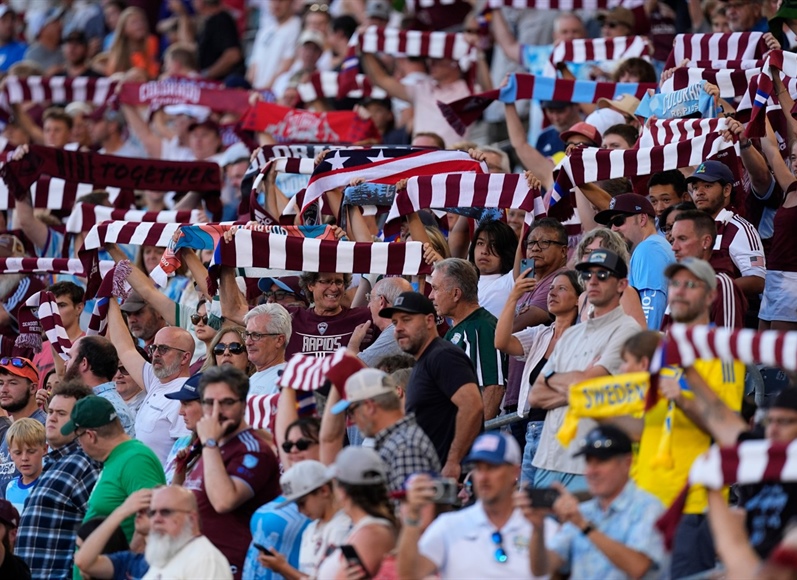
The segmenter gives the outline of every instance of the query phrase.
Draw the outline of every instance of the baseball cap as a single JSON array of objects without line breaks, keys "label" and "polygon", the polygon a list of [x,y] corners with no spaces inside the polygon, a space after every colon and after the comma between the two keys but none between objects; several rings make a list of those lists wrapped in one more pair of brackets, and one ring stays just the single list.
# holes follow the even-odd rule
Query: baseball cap
[{"label": "baseball cap", "polygon": [[301,46],[309,42],[314,44],[323,50],[325,42],[324,37],[318,31],[311,29],[305,29],[299,37],[297,45]]},{"label": "baseball cap", "polygon": [[777,408],[797,411],[797,388],[793,387],[786,387],[779,392],[769,406],[769,408]]},{"label": "baseball cap", "polygon": [[633,30],[636,24],[636,19],[633,12],[629,9],[624,7],[618,6],[607,12],[602,13],[598,16],[598,20],[602,22],[606,20],[624,24]]},{"label": "baseball cap", "polygon": [[521,450],[516,440],[512,436],[499,432],[489,432],[481,435],[475,440],[469,454],[464,458],[463,462],[483,462],[495,465],[509,464],[514,465],[521,465]]},{"label": "baseball cap", "polygon": [[217,133],[220,131],[220,126],[218,122],[212,118],[209,117],[203,120],[197,120],[190,123],[188,127],[188,131],[191,132],[200,127],[205,127]]},{"label": "baseball cap", "polygon": [[18,512],[11,502],[4,499],[0,499],[0,522],[4,523],[4,524],[13,528],[18,528],[20,517]]},{"label": "baseball cap", "polygon": [[0,257],[21,257],[25,255],[25,250],[24,245],[18,237],[14,235],[5,233],[7,234],[0,234]]},{"label": "baseball cap", "polygon": [[68,43],[72,42],[87,45],[88,42],[85,33],[79,30],[74,30],[64,37],[63,43]]},{"label": "baseball cap", "polygon": [[563,101],[555,101],[541,101],[541,109],[554,109],[559,110],[568,107],[574,103]]},{"label": "baseball cap", "polygon": [[345,384],[345,391],[346,399],[338,402],[332,407],[331,413],[336,415],[345,412],[351,403],[362,401],[384,394],[391,393],[396,393],[396,385],[391,376],[377,369],[368,368],[359,371],[350,376]]},{"label": "baseball cap", "polygon": [[604,425],[592,429],[581,443],[580,448],[574,455],[574,457],[583,456],[603,459],[607,459],[615,456],[629,454],[632,452],[632,444],[628,435],[622,430],[614,426],[608,425]]},{"label": "baseball cap", "polygon": [[299,283],[299,276],[285,276],[280,278],[272,277],[261,278],[258,282],[258,287],[262,293],[271,291],[272,285],[276,285],[281,289],[296,295],[301,298],[303,298],[303,292]]},{"label": "baseball cap", "polygon": [[10,7],[7,5],[4,4],[0,5],[0,18],[1,18],[8,14],[12,15],[16,14],[14,10]]},{"label": "baseball cap", "polygon": [[594,218],[596,222],[605,225],[609,223],[613,217],[621,214],[632,215],[646,214],[651,217],[655,217],[655,211],[651,203],[647,197],[633,193],[625,193],[613,197],[610,202],[609,208],[597,213]]},{"label": "baseball cap", "polygon": [[368,0],[366,3],[366,16],[372,18],[376,18],[389,21],[392,10],[390,3],[386,0]]},{"label": "baseball cap", "polygon": [[44,27],[53,22],[57,21],[63,16],[64,10],[59,7],[52,7],[43,12],[33,14],[28,18],[26,20],[29,36],[32,39],[37,39]]},{"label": "baseball cap", "polygon": [[221,166],[226,167],[231,164],[244,161],[249,162],[251,154],[249,150],[244,143],[238,141],[229,146],[224,152],[222,158]]},{"label": "baseball cap", "polygon": [[128,313],[136,313],[146,306],[147,304],[141,295],[135,290],[131,290],[123,304],[120,307],[121,310]]},{"label": "baseball cap", "polygon": [[640,103],[640,100],[634,96],[629,94],[623,94],[614,100],[603,97],[597,100],[597,104],[598,108],[609,108],[618,112],[625,116],[633,117]]},{"label": "baseball cap", "polygon": [[713,183],[716,182],[722,182],[722,184],[730,184],[734,183],[734,178],[730,169],[724,164],[718,161],[710,160],[702,163],[697,167],[691,176],[686,179],[687,183],[692,183],[695,181],[701,181]]},{"label": "baseball cap", "polygon": [[575,135],[579,135],[588,139],[596,146],[600,146],[602,139],[600,134],[597,128],[585,122],[578,122],[567,130],[562,132],[560,135],[561,141],[566,142],[571,137]]},{"label": "baseball cap", "polygon": [[76,402],[72,410],[70,419],[61,429],[61,435],[68,435],[80,428],[97,428],[108,424],[118,417],[114,407],[107,399],[94,395],[90,395]]},{"label": "baseball cap", "polygon": [[692,257],[687,257],[680,261],[668,265],[664,272],[666,277],[670,279],[679,271],[685,269],[692,273],[696,277],[702,281],[704,281],[711,290],[715,290],[717,286],[716,278],[716,274],[712,266],[704,260]]},{"label": "baseball cap", "polygon": [[332,478],[328,473],[328,468],[321,462],[314,460],[305,460],[295,464],[280,477],[280,484],[285,501],[281,503],[277,506],[278,509],[287,507],[297,500],[314,491],[330,481]]},{"label": "baseball cap", "polygon": [[394,301],[392,306],[386,307],[379,311],[379,316],[383,318],[391,318],[395,312],[401,312],[427,315],[436,313],[434,306],[430,299],[419,293],[415,292],[403,292]]},{"label": "baseball cap", "polygon": [[166,105],[163,109],[166,114],[174,116],[181,115],[185,115],[191,117],[196,120],[201,122],[207,119],[211,113],[211,109],[207,106],[187,104],[182,104]]},{"label": "baseball cap", "polygon": [[188,378],[183,384],[180,390],[170,393],[164,395],[167,399],[183,401],[196,401],[200,400],[198,385],[203,373],[199,372]]},{"label": "baseball cap", "polygon": [[373,485],[386,483],[386,466],[374,449],[364,447],[348,446],[338,453],[334,464],[327,468],[327,475],[343,483],[354,485]]},{"label": "baseball cap", "polygon": [[574,267],[580,271],[589,269],[590,267],[599,266],[611,271],[620,278],[627,278],[628,270],[627,265],[623,259],[617,254],[609,250],[604,249],[592,250],[587,260],[581,262]]},{"label": "baseball cap", "polygon": [[39,374],[37,369],[29,359],[22,357],[4,357],[0,359],[0,368],[13,375],[29,379],[30,381],[38,383],[39,379]]}]

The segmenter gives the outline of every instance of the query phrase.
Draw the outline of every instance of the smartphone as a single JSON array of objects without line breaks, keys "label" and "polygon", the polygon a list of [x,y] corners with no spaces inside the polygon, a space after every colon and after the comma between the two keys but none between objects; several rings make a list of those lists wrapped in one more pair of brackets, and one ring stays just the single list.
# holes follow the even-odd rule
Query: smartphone
[{"label": "smartphone", "polygon": [[535,259],[522,259],[520,263],[520,271],[523,272],[529,269],[532,269],[526,277],[529,278],[533,278],[535,275]]},{"label": "smartphone", "polygon": [[551,508],[560,494],[558,490],[551,488],[537,488],[527,487],[526,490],[533,508]]},{"label": "smartphone", "polygon": [[341,545],[340,549],[346,560],[349,565],[355,565],[360,567],[365,573],[367,578],[370,578],[370,574],[357,553],[355,548],[351,545]]},{"label": "smartphone", "polygon": [[270,550],[263,546],[259,544],[255,543],[254,545],[257,549],[265,554],[265,555],[274,557],[274,553]]},{"label": "smartphone", "polygon": [[432,481],[435,493],[432,501],[437,504],[446,504],[453,505],[457,503],[459,489],[457,480],[450,478],[439,478]]}]

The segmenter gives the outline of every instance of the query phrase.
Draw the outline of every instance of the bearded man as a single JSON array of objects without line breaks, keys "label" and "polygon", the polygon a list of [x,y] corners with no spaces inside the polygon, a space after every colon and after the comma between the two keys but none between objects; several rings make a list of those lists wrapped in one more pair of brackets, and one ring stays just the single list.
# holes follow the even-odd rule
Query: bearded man
[{"label": "bearded man", "polygon": [[111,300],[109,304],[108,323],[108,336],[115,347],[120,361],[136,384],[143,386],[146,396],[135,418],[135,431],[137,438],[150,447],[164,465],[176,438],[189,434],[179,414],[180,402],[166,398],[166,394],[178,391],[190,375],[189,371],[195,344],[190,334],[183,329],[175,327],[164,327],[157,332],[152,343],[147,347],[152,363],[146,361],[138,352],[116,301]]}]

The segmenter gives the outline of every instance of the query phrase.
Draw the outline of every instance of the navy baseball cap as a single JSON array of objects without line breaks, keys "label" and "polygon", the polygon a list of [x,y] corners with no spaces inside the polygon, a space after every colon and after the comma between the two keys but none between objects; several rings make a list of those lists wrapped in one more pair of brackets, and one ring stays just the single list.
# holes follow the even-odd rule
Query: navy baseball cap
[{"label": "navy baseball cap", "polygon": [[692,183],[695,181],[702,181],[711,183],[720,182],[724,185],[734,183],[734,177],[731,171],[726,165],[721,162],[713,160],[709,160],[702,163],[697,167],[691,176],[686,179],[687,183]]},{"label": "navy baseball cap", "polygon": [[203,373],[196,373],[188,378],[179,391],[163,395],[169,399],[183,401],[196,401],[200,400],[200,396],[198,386]]},{"label": "navy baseball cap", "polygon": [[604,425],[592,429],[581,443],[580,448],[574,455],[576,457],[582,455],[588,457],[596,457],[600,459],[607,459],[615,456],[629,454],[632,452],[632,442],[628,435],[622,430],[614,426],[608,425]]},{"label": "navy baseball cap", "polygon": [[633,215],[646,214],[651,217],[655,217],[655,211],[651,203],[647,197],[634,193],[625,193],[612,198],[608,209],[599,212],[595,215],[594,220],[603,225],[607,225],[616,215]]}]

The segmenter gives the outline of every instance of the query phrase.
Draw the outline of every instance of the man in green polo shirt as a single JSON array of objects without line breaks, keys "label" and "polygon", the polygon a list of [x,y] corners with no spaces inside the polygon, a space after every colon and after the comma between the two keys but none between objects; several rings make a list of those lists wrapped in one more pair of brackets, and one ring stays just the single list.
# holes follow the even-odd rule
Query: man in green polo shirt
[{"label": "man in green polo shirt", "polygon": [[505,391],[508,360],[506,356],[495,348],[494,341],[497,319],[478,303],[478,274],[476,268],[468,261],[457,258],[450,258],[436,262],[431,278],[432,292],[429,297],[433,302],[438,315],[450,318],[454,322],[444,338],[448,341],[462,348],[469,357],[476,373],[484,404],[484,419],[488,420],[496,417]]}]

